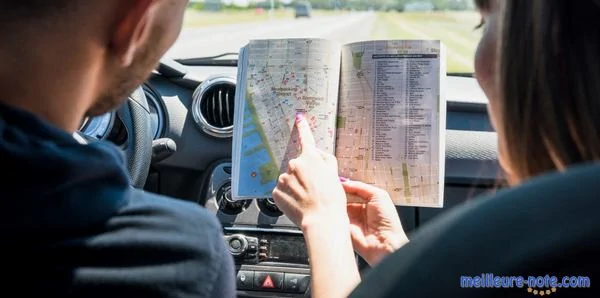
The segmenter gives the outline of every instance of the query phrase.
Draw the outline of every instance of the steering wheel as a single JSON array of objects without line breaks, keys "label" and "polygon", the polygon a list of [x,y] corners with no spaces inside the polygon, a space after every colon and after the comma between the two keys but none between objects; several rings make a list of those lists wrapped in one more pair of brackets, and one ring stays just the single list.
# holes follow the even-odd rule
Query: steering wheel
[{"label": "steering wheel", "polygon": [[[117,117],[121,120],[127,133],[127,140],[122,148],[126,157],[129,175],[132,186],[143,189],[149,172],[152,154],[152,148],[153,134],[151,130],[151,124],[150,109],[145,94],[142,87],[138,87],[119,108],[116,112]],[[82,143],[88,144],[97,140],[80,132],[75,132],[75,138]]]}]

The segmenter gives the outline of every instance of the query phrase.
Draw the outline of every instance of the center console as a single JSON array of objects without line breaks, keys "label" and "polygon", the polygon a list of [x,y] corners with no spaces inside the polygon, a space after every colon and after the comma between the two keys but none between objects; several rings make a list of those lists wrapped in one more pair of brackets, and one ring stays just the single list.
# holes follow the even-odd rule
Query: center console
[{"label": "center console", "polygon": [[306,245],[302,233],[277,207],[272,199],[257,199],[241,201],[233,201],[231,193],[231,163],[220,163],[213,167],[205,188],[206,208],[212,211],[216,214],[224,228],[224,240],[235,261],[236,266],[238,297],[299,297],[310,296],[310,277],[309,262]]}]

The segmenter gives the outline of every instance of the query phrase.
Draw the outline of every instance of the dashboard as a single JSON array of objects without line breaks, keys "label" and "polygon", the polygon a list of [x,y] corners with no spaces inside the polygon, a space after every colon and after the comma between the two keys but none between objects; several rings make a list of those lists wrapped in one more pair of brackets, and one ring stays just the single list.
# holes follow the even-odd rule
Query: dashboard
[{"label": "dashboard", "polygon": [[[310,274],[306,249],[301,233],[277,208],[271,200],[231,201],[231,160],[234,99],[237,70],[236,66],[186,66],[175,63],[171,68],[165,67],[154,72],[144,86],[151,112],[153,133],[156,140],[163,139],[172,140],[177,148],[167,156],[152,163],[145,190],[197,203],[214,212],[223,225],[226,243],[236,261],[238,293],[240,297],[300,297],[309,295]],[[472,199],[483,193],[494,190],[500,171],[497,160],[497,139],[487,115],[487,101],[474,78],[449,76],[447,82],[447,112],[445,198],[444,209],[403,207],[397,208],[405,229],[408,235],[433,218],[466,200]],[[108,116],[89,119],[83,125],[92,133],[118,139],[118,129],[114,129],[115,121]],[[368,271],[361,259],[357,258],[357,262]]]}]

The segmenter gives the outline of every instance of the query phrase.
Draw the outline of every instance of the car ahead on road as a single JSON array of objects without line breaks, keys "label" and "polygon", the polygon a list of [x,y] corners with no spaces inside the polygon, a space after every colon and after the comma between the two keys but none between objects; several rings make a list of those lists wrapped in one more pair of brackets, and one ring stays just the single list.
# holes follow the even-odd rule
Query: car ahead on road
[{"label": "car ahead on road", "polygon": [[312,8],[310,3],[306,2],[302,3],[299,3],[295,5],[295,18],[305,17],[310,18],[311,16],[311,12]]}]

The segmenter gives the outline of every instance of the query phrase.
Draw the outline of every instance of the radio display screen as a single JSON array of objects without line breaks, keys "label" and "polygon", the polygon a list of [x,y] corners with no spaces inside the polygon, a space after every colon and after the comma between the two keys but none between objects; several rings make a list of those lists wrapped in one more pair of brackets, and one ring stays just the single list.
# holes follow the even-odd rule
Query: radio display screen
[{"label": "radio display screen", "polygon": [[272,235],[268,235],[269,246],[268,261],[291,263],[308,264],[308,255],[306,246],[303,236]]}]

